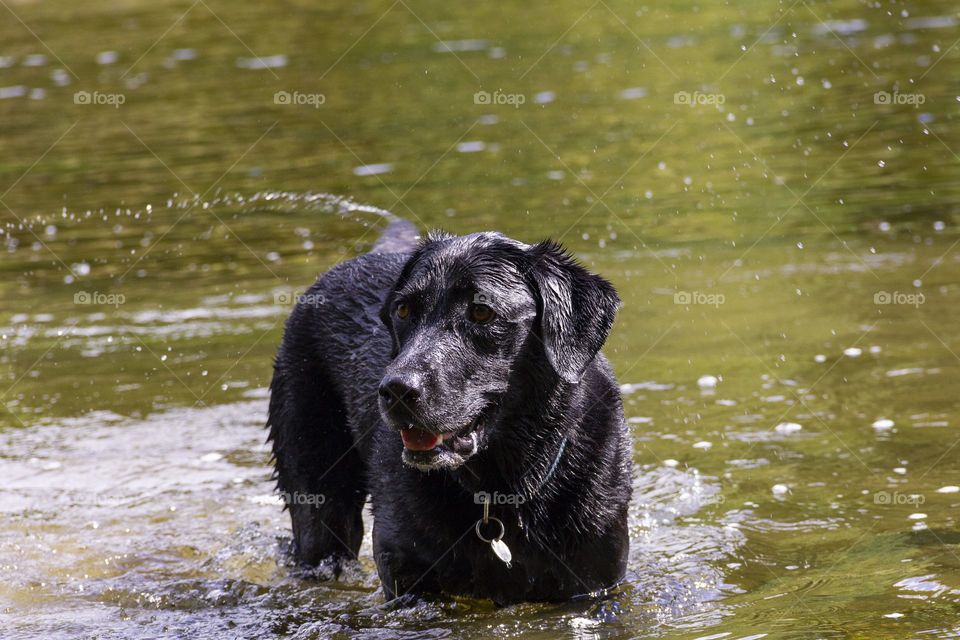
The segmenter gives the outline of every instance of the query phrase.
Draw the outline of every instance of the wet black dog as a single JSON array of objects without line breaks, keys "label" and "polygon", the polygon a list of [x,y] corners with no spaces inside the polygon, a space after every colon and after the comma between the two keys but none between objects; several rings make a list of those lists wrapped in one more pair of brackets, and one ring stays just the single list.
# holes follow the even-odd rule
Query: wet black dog
[{"label": "wet black dog", "polygon": [[374,554],[385,594],[389,600],[407,594],[451,594],[493,599],[497,603],[562,600],[614,586],[624,575],[628,549],[627,508],[630,495],[631,447],[616,380],[600,351],[620,303],[612,285],[578,265],[560,246],[550,242],[529,246],[493,232],[457,237],[434,232],[418,243],[413,226],[398,219],[370,253],[334,267],[304,294],[290,317],[276,361],[268,414],[279,487],[291,511],[296,556],[307,564],[339,564],[357,556],[363,533],[361,513],[367,494],[372,496]]}]

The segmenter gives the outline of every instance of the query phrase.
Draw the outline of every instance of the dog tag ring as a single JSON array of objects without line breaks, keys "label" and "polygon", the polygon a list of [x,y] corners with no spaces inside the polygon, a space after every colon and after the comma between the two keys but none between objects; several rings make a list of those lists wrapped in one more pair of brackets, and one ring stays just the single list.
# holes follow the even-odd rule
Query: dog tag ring
[{"label": "dog tag ring", "polygon": [[508,546],[502,539],[505,532],[505,528],[501,520],[495,517],[488,517],[488,520],[496,522],[499,526],[500,530],[498,535],[491,539],[484,537],[481,531],[481,527],[484,523],[483,519],[478,520],[475,527],[475,531],[479,539],[484,542],[489,543],[493,552],[499,559],[505,563],[507,568],[511,568],[512,554]]}]

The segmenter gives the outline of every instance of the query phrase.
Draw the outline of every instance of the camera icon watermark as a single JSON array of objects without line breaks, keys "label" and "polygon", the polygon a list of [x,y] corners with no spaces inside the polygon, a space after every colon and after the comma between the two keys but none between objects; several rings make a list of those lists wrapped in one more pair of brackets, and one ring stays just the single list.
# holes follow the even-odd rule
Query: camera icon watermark
[{"label": "camera icon watermark", "polygon": [[483,105],[506,105],[518,108],[526,102],[526,95],[519,93],[504,93],[498,90],[494,92],[480,91],[474,93],[473,98],[474,104]]},{"label": "camera icon watermark", "polygon": [[319,93],[303,93],[299,91],[289,92],[283,90],[275,92],[273,99],[274,104],[281,105],[306,106],[311,106],[316,109],[325,104],[326,100],[325,94]]},{"label": "camera icon watermark", "polygon": [[524,503],[526,499],[523,495],[514,493],[506,493],[481,491],[474,493],[474,503],[482,505],[484,504],[497,505],[509,505],[516,506]]},{"label": "camera icon watermark", "polygon": [[126,102],[126,98],[125,94],[119,93],[102,93],[98,91],[89,92],[84,90],[73,93],[73,103],[79,105],[103,105],[118,108]]},{"label": "camera icon watermark", "polygon": [[890,292],[886,291],[879,291],[874,294],[873,300],[875,305],[908,305],[917,308],[925,302],[925,295],[919,292],[913,293],[904,293],[897,291]]},{"label": "camera icon watermark", "polygon": [[679,91],[674,94],[673,98],[674,104],[693,107],[702,106],[719,106],[725,104],[726,100],[725,95],[721,93],[711,93]]},{"label": "camera icon watermark", "polygon": [[889,92],[885,91],[879,91],[874,94],[874,103],[878,105],[912,105],[915,109],[926,102],[926,98],[925,94],[919,93],[901,93],[898,91]]},{"label": "camera icon watermark", "polygon": [[491,306],[493,303],[493,295],[489,293],[483,292],[476,292],[473,297],[473,304]]},{"label": "camera icon watermark", "polygon": [[713,306],[716,308],[725,303],[725,295],[717,293],[709,293],[697,291],[685,291],[681,290],[674,293],[674,304],[687,306],[688,305],[702,305]]},{"label": "camera icon watermark", "polygon": [[905,494],[898,492],[879,491],[873,494],[873,503],[879,505],[921,505],[925,503],[925,496],[922,494]]},{"label": "camera icon watermark", "polygon": [[73,300],[74,304],[81,305],[110,305],[117,307],[125,303],[125,298],[124,294],[116,293],[108,293],[81,291],[74,293]]}]

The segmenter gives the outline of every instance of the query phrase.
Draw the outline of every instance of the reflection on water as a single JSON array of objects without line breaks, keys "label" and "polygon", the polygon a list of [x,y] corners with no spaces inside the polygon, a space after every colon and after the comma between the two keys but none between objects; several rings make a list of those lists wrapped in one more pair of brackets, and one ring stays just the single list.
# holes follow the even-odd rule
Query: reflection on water
[{"label": "reflection on water", "polygon": [[[498,5],[293,3],[282,12],[258,3],[68,3],[11,3],[0,32],[0,479],[0,625],[23,637],[480,637],[675,638],[957,637],[960,596],[956,401],[960,371],[958,202],[955,68],[960,16],[947,0],[874,6],[850,1],[741,7],[710,4]],[[325,268],[370,248],[386,210],[455,233],[494,228],[530,242],[551,235],[616,284],[625,303],[605,351],[617,370],[635,443],[636,481],[628,581],[608,600],[559,606],[526,605],[498,610],[483,602],[447,599],[397,611],[384,609],[367,541],[359,564],[339,582],[325,582],[288,564],[289,525],[273,494],[262,427],[271,360],[292,302]]]}]

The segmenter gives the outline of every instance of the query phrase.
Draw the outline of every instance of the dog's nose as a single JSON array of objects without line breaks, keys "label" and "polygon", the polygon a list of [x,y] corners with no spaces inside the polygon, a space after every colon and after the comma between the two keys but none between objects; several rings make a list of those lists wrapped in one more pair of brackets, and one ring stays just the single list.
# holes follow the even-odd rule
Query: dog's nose
[{"label": "dog's nose", "polygon": [[412,406],[421,397],[421,388],[419,376],[413,375],[401,375],[391,374],[384,377],[379,387],[379,393],[382,398],[388,402],[399,403]]}]

